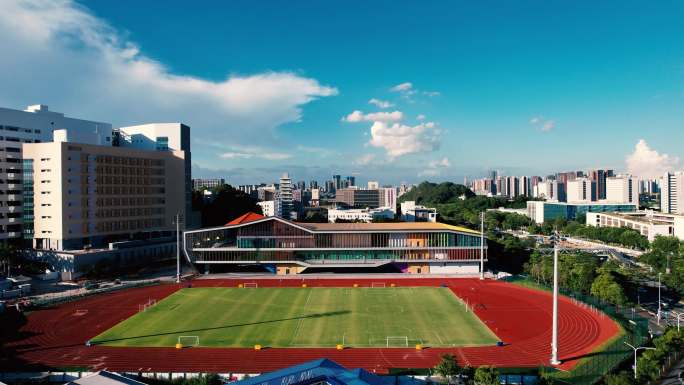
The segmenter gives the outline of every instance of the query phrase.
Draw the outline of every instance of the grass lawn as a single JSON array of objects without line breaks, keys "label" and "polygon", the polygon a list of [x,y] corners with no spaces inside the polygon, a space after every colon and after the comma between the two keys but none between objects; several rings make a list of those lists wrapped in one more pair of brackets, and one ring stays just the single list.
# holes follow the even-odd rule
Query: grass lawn
[{"label": "grass lawn", "polygon": [[[466,312],[462,303],[448,288],[426,287],[409,288],[198,288],[182,289],[143,312],[138,313],[92,339],[93,343],[115,346],[175,346],[179,336],[198,336],[200,346],[223,347],[251,347],[256,344],[272,347],[333,347],[337,344],[358,347],[391,347],[406,347],[421,343],[427,346],[470,346],[494,344],[499,338],[471,312]],[[184,344],[192,344],[195,338],[183,338]]]}]

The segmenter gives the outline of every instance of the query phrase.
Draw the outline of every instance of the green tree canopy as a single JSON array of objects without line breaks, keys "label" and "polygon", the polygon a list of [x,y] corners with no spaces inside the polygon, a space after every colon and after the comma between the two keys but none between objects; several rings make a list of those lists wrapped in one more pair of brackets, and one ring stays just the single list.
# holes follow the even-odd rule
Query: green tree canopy
[{"label": "green tree canopy", "polygon": [[474,376],[474,381],[475,385],[500,385],[499,375],[499,371],[496,367],[492,366],[481,366],[476,369]]}]

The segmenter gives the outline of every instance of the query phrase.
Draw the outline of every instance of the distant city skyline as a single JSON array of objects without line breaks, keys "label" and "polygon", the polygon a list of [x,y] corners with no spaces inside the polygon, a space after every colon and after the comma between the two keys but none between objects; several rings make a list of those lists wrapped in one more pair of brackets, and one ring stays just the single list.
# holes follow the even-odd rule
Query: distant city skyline
[{"label": "distant city skyline", "polygon": [[109,122],[117,127],[149,122],[183,122],[192,127],[193,177],[224,177],[231,185],[276,180],[285,171],[297,180],[326,180],[333,174],[353,175],[361,183],[374,179],[386,184],[451,181],[483,176],[491,168],[512,175],[544,175],[554,171],[608,168],[641,176],[652,176],[682,169],[684,131],[684,37],[680,30],[684,3],[668,0],[655,7],[614,1],[598,4],[586,1],[569,4],[528,1],[491,5],[463,2],[329,2],[321,3],[233,2],[199,6],[184,2],[136,3],[124,8],[117,2],[64,2],[11,0],[4,2],[0,20],[0,50],[13,53],[0,63],[0,107],[20,109],[39,102],[68,115]]}]

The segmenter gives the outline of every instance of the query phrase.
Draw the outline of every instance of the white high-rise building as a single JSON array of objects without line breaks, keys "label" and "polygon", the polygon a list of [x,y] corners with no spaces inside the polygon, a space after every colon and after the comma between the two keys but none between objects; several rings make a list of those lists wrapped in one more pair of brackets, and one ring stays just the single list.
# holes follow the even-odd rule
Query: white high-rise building
[{"label": "white high-rise building", "polygon": [[584,203],[589,202],[597,200],[594,194],[593,195],[594,189],[592,187],[593,183],[590,179],[586,178],[579,178],[572,180],[567,181],[567,202],[572,203]]},{"label": "white high-rise building", "polygon": [[[15,238],[20,238],[22,234],[23,189],[22,184],[22,143],[31,143],[52,142],[54,130],[68,129],[70,141],[79,142],[95,143],[104,145],[111,144],[112,138],[112,124],[66,117],[61,113],[50,111],[46,105],[31,105],[24,111],[5,108],[0,108],[0,147],[4,150],[0,159],[0,190],[3,194],[0,198],[0,241]],[[26,210],[33,210],[32,202],[26,202]]]},{"label": "white high-rise building", "polygon": [[639,204],[639,195],[637,179],[630,176],[619,176],[617,177],[610,177],[606,178],[606,201],[616,203],[630,203]]},{"label": "white high-rise building", "polygon": [[396,214],[397,208],[397,193],[395,187],[385,187],[379,189],[379,207],[386,207]]},{"label": "white high-rise building", "polygon": [[294,213],[294,203],[292,189],[292,182],[290,177],[288,173],[284,173],[281,177],[279,187],[278,202],[276,210],[276,214],[283,218],[288,219],[296,219],[296,213]]},{"label": "white high-rise building", "polygon": [[378,189],[379,187],[379,182],[377,181],[368,181],[367,184],[367,188],[370,189]]},{"label": "white high-rise building", "polygon": [[661,210],[663,213],[680,214],[684,214],[684,172],[680,171],[681,172],[670,173],[666,173],[661,180],[660,186],[661,194]]}]

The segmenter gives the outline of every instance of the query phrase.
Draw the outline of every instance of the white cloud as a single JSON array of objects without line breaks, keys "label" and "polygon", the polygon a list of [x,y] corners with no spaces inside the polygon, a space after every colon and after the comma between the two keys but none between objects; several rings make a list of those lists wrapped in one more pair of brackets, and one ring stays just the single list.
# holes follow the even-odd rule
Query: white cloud
[{"label": "white cloud", "polygon": [[392,92],[407,92],[412,90],[414,85],[410,82],[405,82],[400,84],[399,84],[390,88],[391,93]]},{"label": "white cloud", "polygon": [[249,148],[235,149],[220,154],[219,157],[223,159],[253,159],[276,160],[283,160],[291,158],[293,156],[291,154],[280,152],[275,152],[269,151],[265,149],[254,147]]},{"label": "white cloud", "polygon": [[379,121],[375,121],[371,128],[371,138],[369,142],[371,146],[382,148],[386,151],[390,159],[409,154],[433,151],[439,148],[441,131],[435,127],[433,122],[422,123],[415,126],[410,126],[399,123],[389,125],[385,122]]},{"label": "white cloud", "polygon": [[361,110],[356,110],[341,119],[344,121],[354,123],[367,121],[371,121],[375,122],[377,121],[384,122],[397,122],[403,120],[403,114],[401,111],[385,112],[379,112],[364,114]]},{"label": "white cloud", "polygon": [[[28,104],[45,103],[55,109],[75,116],[112,122],[114,126],[157,121],[181,121],[191,125],[193,139],[202,137],[225,143],[248,143],[258,139],[261,143],[278,145],[273,130],[284,123],[300,121],[302,113],[301,106],[319,98],[338,94],[336,88],[322,85],[317,80],[289,72],[269,72],[246,75],[230,75],[225,80],[216,81],[172,73],[165,65],[143,54],[138,46],[103,20],[98,18],[82,6],[70,0],[58,1],[38,0],[30,1],[3,0],[0,18],[0,52],[9,53],[0,60],[0,105],[21,108]],[[210,159],[215,155],[193,149],[197,158]]]},{"label": "white cloud", "polygon": [[429,97],[433,97],[440,96],[441,94],[440,92],[436,91],[424,91],[423,94]]},{"label": "white cloud", "polygon": [[529,123],[534,126],[538,128],[543,132],[549,132],[555,128],[556,127],[556,123],[554,120],[546,119],[542,116],[535,116],[529,120]]},{"label": "white cloud", "polygon": [[420,121],[424,120],[427,117],[423,114],[418,114],[420,115],[417,115],[416,119]]},{"label": "white cloud", "polygon": [[418,175],[420,177],[433,176],[431,177],[437,176],[440,174],[439,170],[435,169],[427,169],[419,172]]},{"label": "white cloud", "polygon": [[432,176],[437,176],[441,174],[441,169],[448,168],[451,166],[449,159],[445,157],[437,160],[430,161],[427,168],[419,172],[418,175],[419,177]]},{"label": "white cloud", "polygon": [[644,178],[656,178],[661,176],[667,172],[673,171],[681,167],[679,158],[675,156],[671,156],[667,154],[661,154],[657,151],[651,148],[644,139],[640,139],[635,146],[634,151],[626,157],[625,161],[627,170],[632,175]]},{"label": "white cloud", "polygon": [[448,158],[445,157],[439,160],[434,160],[429,163],[429,167],[432,168],[438,168],[443,167],[441,168],[450,167],[450,163]]},{"label": "white cloud", "polygon": [[384,109],[389,108],[394,106],[394,104],[388,101],[381,100],[376,98],[373,98],[368,101],[369,105],[370,104],[376,105],[379,108]]},{"label": "white cloud", "polygon": [[373,154],[366,154],[354,161],[355,166],[356,165],[363,166],[368,165],[375,159],[375,155]]}]

